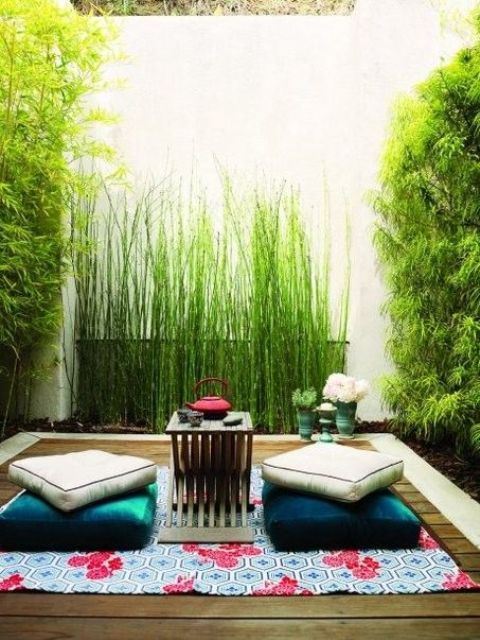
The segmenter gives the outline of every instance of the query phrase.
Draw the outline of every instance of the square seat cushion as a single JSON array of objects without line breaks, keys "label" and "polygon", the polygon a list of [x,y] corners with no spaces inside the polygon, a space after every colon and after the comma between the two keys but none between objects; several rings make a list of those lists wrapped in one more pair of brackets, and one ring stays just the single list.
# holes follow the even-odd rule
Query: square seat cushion
[{"label": "square seat cushion", "polygon": [[410,509],[388,489],[379,490],[354,503],[344,503],[308,494],[303,494],[265,482],[262,495],[264,507],[265,529],[277,551],[300,551],[346,549],[388,549],[413,548],[417,546],[420,530],[420,521]]},{"label": "square seat cushion", "polygon": [[98,450],[87,450],[60,455],[34,457],[17,460],[9,465],[8,478],[11,482],[36,494],[60,510],[69,511],[79,508],[96,501],[138,489],[156,481],[157,468],[155,463],[147,459],[125,455],[117,455]]},{"label": "square seat cushion", "polygon": [[103,500],[71,512],[60,511],[38,496],[27,491],[22,493],[0,509],[0,549],[35,551],[67,551],[116,550],[137,549],[146,545],[149,541],[153,528],[157,496],[157,483],[152,483],[147,486],[132,493]]},{"label": "square seat cushion", "polygon": [[373,491],[387,487],[401,479],[403,472],[403,463],[401,459],[373,451],[358,450],[348,446],[333,444],[324,445],[314,444],[266,459],[262,466],[262,478],[274,484],[299,491],[312,493],[340,501],[351,502],[359,500]]}]

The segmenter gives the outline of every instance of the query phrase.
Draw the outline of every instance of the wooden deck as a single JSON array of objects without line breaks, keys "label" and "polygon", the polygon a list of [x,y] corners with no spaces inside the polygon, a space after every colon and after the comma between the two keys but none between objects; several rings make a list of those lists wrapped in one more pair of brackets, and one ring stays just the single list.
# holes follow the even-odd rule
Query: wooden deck
[{"label": "wooden deck", "polygon": [[[12,592],[0,594],[0,639],[5,640],[46,640],[73,638],[84,640],[145,640],[162,638],[180,640],[189,636],[199,640],[253,638],[297,639],[304,638],[328,638],[332,640],[404,640],[409,637],[427,640],[480,640],[480,592],[373,596],[349,595],[328,595],[309,597],[225,597],[189,595],[159,596],[72,595]],[[422,518],[431,531],[473,579],[480,581],[480,552],[409,482],[402,480],[395,487]],[[125,453],[148,457],[163,465],[169,464],[169,444],[165,441],[69,440],[41,440],[18,456],[43,455],[98,448],[115,453]],[[280,441],[273,438],[259,438],[254,441],[254,463],[259,463],[266,457],[304,445],[300,442]],[[0,503],[4,503],[19,490],[6,479],[7,463],[0,467]],[[359,441],[355,446],[370,446]]]}]

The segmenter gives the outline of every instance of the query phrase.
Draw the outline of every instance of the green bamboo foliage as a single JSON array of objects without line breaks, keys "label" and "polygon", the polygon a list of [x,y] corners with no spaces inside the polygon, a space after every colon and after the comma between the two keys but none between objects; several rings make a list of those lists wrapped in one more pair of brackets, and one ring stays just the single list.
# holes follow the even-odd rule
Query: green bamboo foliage
[{"label": "green bamboo foliage", "polygon": [[391,133],[384,155],[381,175],[382,189],[374,199],[379,218],[375,242],[386,269],[386,276],[391,295],[385,307],[391,319],[391,335],[388,347],[397,372],[385,380],[384,394],[387,402],[397,414],[396,423],[401,432],[413,432],[426,441],[452,440],[460,451],[480,451],[480,381],[478,373],[480,358],[480,243],[479,228],[480,198],[480,46],[479,42],[471,48],[461,51],[451,63],[438,69],[418,88],[414,96],[402,99],[397,106]]},{"label": "green bamboo foliage", "polygon": [[28,413],[28,382],[33,374],[41,374],[35,358],[38,348],[54,342],[61,324],[61,307],[60,290],[66,274],[65,254],[69,251],[64,229],[68,208],[68,197],[71,190],[86,187],[74,168],[74,162],[88,156],[109,160],[113,158],[113,150],[91,137],[91,124],[109,122],[109,117],[102,110],[88,107],[84,97],[105,86],[101,71],[103,62],[107,60],[114,32],[101,21],[95,23],[77,15],[72,8],[62,8],[52,0],[1,0],[0,5],[0,397],[5,389],[2,432],[9,417],[19,412],[15,399],[23,400],[22,410]]},{"label": "green bamboo foliage", "polygon": [[298,194],[282,189],[259,189],[239,199],[225,176],[223,216],[216,222],[204,198],[190,197],[186,205],[177,189],[163,185],[145,192],[135,203],[126,196],[113,199],[106,192],[101,202],[83,200],[74,203],[74,227],[78,245],[92,248],[76,255],[77,292],[78,408],[80,415],[100,422],[142,420],[161,432],[171,411],[192,399],[194,381],[211,375],[227,378],[235,408],[251,411],[254,421],[274,432],[296,429],[290,394],[295,387],[314,385],[319,391],[329,373],[344,367],[347,306],[343,304],[337,328],[333,328],[329,310],[328,253],[323,264],[313,263],[308,238],[300,215]]}]

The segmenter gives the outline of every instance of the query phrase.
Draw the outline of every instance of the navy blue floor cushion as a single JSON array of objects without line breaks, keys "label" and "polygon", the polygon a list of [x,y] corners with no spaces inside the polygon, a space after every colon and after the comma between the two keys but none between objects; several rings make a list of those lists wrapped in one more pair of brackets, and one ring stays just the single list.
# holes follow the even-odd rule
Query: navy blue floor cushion
[{"label": "navy blue floor cushion", "polygon": [[70,512],[60,511],[41,498],[27,491],[0,511],[0,549],[38,551],[52,550],[59,551],[122,550],[141,548],[148,543],[153,528],[157,496],[157,484],[153,483],[140,490],[110,498]]},{"label": "navy blue floor cushion", "polygon": [[354,503],[345,503],[326,499],[316,495],[300,493],[277,486],[265,481],[262,494],[264,512],[265,528],[275,548],[284,551],[294,551],[379,548],[383,549],[412,548],[417,546],[420,529],[420,522],[413,512],[397,497],[388,489],[377,491]]}]

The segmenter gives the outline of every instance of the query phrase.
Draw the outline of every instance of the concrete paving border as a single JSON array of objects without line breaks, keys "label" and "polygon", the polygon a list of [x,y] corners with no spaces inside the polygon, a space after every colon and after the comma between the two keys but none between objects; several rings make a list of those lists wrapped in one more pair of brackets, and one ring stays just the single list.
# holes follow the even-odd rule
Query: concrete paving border
[{"label": "concrete paving border", "polygon": [[435,469],[411,449],[392,434],[382,434],[384,437],[373,440],[374,446],[378,451],[400,457],[404,462],[404,475],[434,506],[463,533],[468,540],[478,548],[480,548],[480,504],[459,488],[452,482]]},{"label": "concrete paving border", "polygon": [[[471,543],[480,548],[480,503],[474,500],[419,456],[411,449],[392,434],[359,434],[355,438],[369,440],[378,451],[402,458],[404,462],[405,477],[440,511],[459,529]],[[164,435],[136,434],[95,434],[87,433],[81,434],[42,432],[21,432],[0,443],[0,465],[18,455],[40,440],[44,439],[55,440],[74,438],[80,440],[144,440],[169,441],[169,436]],[[281,441],[298,441],[298,435],[271,436],[267,435],[256,435],[255,439],[275,439]]]}]

